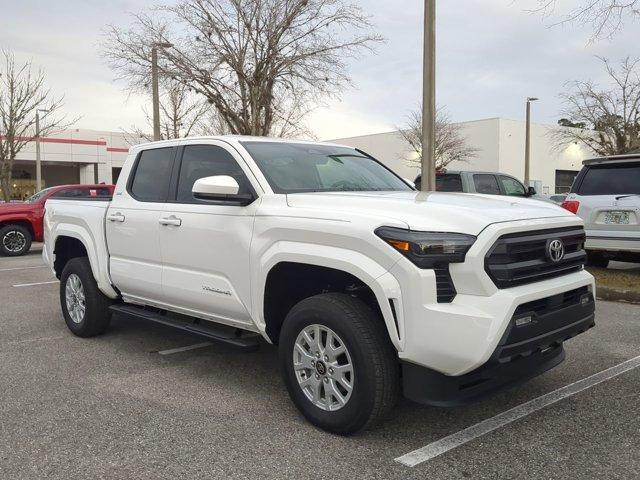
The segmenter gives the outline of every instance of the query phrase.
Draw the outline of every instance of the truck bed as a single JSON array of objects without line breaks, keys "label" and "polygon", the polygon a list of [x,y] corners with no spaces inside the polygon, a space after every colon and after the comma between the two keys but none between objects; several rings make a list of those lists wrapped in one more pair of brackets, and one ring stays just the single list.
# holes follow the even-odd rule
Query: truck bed
[{"label": "truck bed", "polygon": [[50,199],[45,204],[44,227],[44,238],[43,259],[48,266],[56,273],[54,268],[56,239],[61,236],[67,236],[77,239],[84,245],[98,285],[103,292],[113,298],[117,298],[117,293],[112,289],[108,267],[108,251],[105,232],[105,217],[111,201],[111,197],[97,197],[89,199],[85,198],[77,199]]}]

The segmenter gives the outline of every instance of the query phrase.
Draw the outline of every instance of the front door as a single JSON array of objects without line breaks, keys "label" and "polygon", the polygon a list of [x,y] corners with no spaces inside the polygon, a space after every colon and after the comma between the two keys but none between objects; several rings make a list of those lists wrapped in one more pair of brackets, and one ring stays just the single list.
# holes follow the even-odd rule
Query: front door
[{"label": "front door", "polygon": [[192,188],[196,180],[209,176],[226,175],[234,177],[240,186],[240,193],[254,193],[255,191],[242,167],[243,161],[237,153],[222,142],[212,140],[201,144],[184,145],[178,155],[177,165],[179,174],[161,221],[160,237],[163,260],[163,288],[165,301],[179,311],[234,325],[250,325],[250,248],[255,214],[259,199],[246,206],[241,206],[232,201],[205,201],[194,198]]},{"label": "front door", "polygon": [[114,283],[126,298],[159,302],[162,298],[162,260],[159,236],[160,230],[160,220],[167,198],[176,148],[170,147],[145,150],[140,153],[131,171],[131,179],[125,189],[117,189],[106,215],[106,234],[110,257],[110,274]]}]

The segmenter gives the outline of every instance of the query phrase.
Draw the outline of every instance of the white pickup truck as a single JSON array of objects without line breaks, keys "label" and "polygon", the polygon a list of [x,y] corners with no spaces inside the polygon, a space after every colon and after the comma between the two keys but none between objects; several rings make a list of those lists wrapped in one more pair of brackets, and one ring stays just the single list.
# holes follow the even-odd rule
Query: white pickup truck
[{"label": "white pickup truck", "polygon": [[363,151],[338,145],[230,136],[163,141],[132,147],[111,201],[51,199],[46,203],[44,259],[60,280],[61,307],[68,327],[76,335],[87,338],[104,332],[113,313],[164,323],[243,348],[255,347],[257,337],[278,345],[281,370],[292,401],[310,422],[329,431],[347,435],[362,429],[389,412],[400,392],[414,401],[441,406],[463,404],[552,368],[564,359],[564,341],[594,326],[594,279],[585,269],[583,220],[554,205],[528,199],[472,194],[419,192]]}]

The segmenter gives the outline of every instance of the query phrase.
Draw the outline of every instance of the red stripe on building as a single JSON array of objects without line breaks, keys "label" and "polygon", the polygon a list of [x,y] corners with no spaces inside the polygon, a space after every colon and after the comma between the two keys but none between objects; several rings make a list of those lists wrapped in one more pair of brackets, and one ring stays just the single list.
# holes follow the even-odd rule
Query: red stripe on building
[{"label": "red stripe on building", "polygon": [[[40,142],[45,143],[70,144],[79,145],[107,146],[107,142],[103,140],[94,140],[72,139],[65,138],[45,137],[41,137]],[[128,153],[129,149],[128,148],[114,147],[107,147],[107,152],[122,153]],[[16,141],[25,141],[30,142],[35,141],[35,137],[26,137],[22,136],[20,137],[16,137]],[[0,139],[6,139],[7,137],[3,135],[0,135]]]},{"label": "red stripe on building", "polygon": [[106,146],[106,141],[98,140],[92,140],[70,139],[60,138],[46,137],[42,137],[40,142],[47,143],[51,143],[72,144],[83,145]]},{"label": "red stripe on building", "polygon": [[[41,137],[40,140],[43,143],[75,144],[83,145],[106,146],[106,141],[102,140],[93,140],[71,139],[64,138],[46,137]],[[30,142],[35,141],[35,137],[19,136],[21,137],[16,137],[16,141],[25,141]],[[3,135],[0,135],[0,139],[6,139],[7,137]]]}]

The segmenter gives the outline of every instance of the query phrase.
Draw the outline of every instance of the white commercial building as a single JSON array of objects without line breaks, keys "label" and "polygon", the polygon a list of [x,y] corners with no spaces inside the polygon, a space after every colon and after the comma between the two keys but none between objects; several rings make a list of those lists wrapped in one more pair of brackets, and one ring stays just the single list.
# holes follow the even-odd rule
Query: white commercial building
[{"label": "white commercial building", "polygon": [[[119,174],[131,143],[140,143],[144,140],[133,142],[132,136],[121,132],[114,132],[78,129],[70,129],[42,137],[40,143],[43,187],[75,183],[113,183]],[[17,156],[12,169],[12,197],[19,199],[27,197],[34,193],[36,189],[36,141],[29,141]]]},{"label": "white commercial building", "polygon": [[[495,171],[509,174],[523,180],[524,174],[525,138],[525,122],[498,118],[459,123],[470,146],[478,148],[478,156],[467,162],[455,162],[445,167],[450,170],[483,171]],[[563,193],[567,192],[575,176],[581,167],[581,162],[590,155],[583,147],[574,143],[559,148],[555,143],[552,134],[556,126],[532,123],[531,128],[531,154],[530,179],[544,194]],[[415,160],[417,156],[397,130],[392,132],[337,139],[331,141],[362,149],[384,163],[405,178],[413,180],[418,173],[419,163]]]}]

